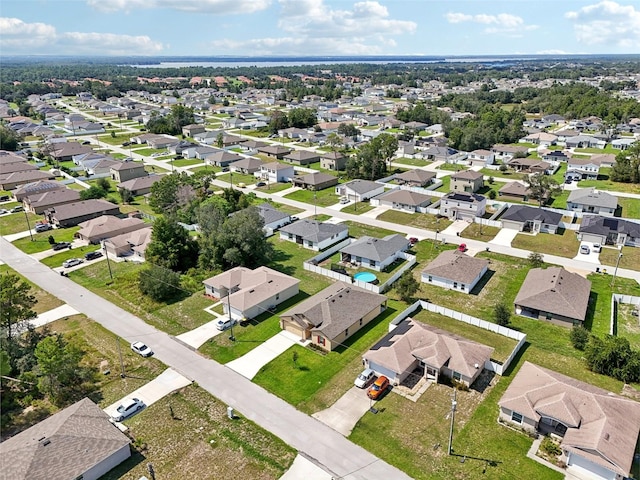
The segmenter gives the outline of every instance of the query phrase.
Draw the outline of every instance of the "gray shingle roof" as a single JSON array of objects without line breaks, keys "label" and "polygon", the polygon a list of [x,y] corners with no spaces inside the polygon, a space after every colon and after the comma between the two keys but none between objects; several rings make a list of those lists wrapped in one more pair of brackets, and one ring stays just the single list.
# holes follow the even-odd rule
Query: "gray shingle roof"
[{"label": "gray shingle roof", "polygon": [[376,199],[416,207],[431,204],[431,196],[409,190],[399,189],[394,189],[383,193],[375,197]]},{"label": "gray shingle roof", "polygon": [[575,273],[569,272],[561,267],[551,267],[546,269],[536,268],[529,271],[519,291],[514,303],[520,306],[551,313],[573,319],[584,321],[588,307],[591,285],[590,281]]},{"label": "gray shingle roof", "polygon": [[358,194],[363,194],[380,188],[382,186],[376,182],[365,180],[360,179],[356,179],[342,185],[343,187],[347,187],[352,190]]},{"label": "gray shingle roof", "polygon": [[413,169],[402,173],[395,176],[397,179],[409,182],[416,182],[425,183],[436,177],[435,173],[420,169]]},{"label": "gray shingle roof", "polygon": [[501,218],[503,220],[507,220],[519,222],[533,221],[536,220],[546,224],[554,225],[558,225],[562,218],[562,214],[540,208],[523,205],[512,205]]},{"label": "gray shingle roof", "polygon": [[600,235],[607,236],[611,233],[623,233],[636,238],[640,237],[640,223],[634,222],[613,217],[604,217],[597,215],[585,215],[580,226],[579,233],[592,233]]},{"label": "gray shingle roof", "polygon": [[403,251],[407,249],[409,245],[408,239],[399,234],[391,234],[381,239],[368,236],[364,236],[344,248],[340,250],[340,252],[382,262],[399,251]]},{"label": "gray shingle roof", "polygon": [[282,212],[278,210],[268,203],[264,203],[257,206],[259,215],[263,220],[265,225],[290,217],[290,215],[286,213]]},{"label": "gray shingle roof", "polygon": [[316,327],[312,330],[322,333],[328,338],[332,339],[377,307],[383,304],[388,300],[386,296],[370,292],[343,282],[337,282],[297,305],[282,315],[284,317],[291,317],[305,326],[307,321]]},{"label": "gray shingle roof", "polygon": [[595,191],[595,188],[586,188],[584,189],[577,189],[570,192],[567,202],[570,202],[588,206],[596,206],[617,209],[618,202],[616,197],[605,192]]},{"label": "gray shingle roof", "polygon": [[424,268],[421,273],[457,282],[467,284],[471,283],[483,270],[488,267],[488,260],[469,256],[457,250],[448,250],[443,252]]},{"label": "gray shingle roof", "polygon": [[18,480],[75,479],[129,443],[129,439],[110,422],[108,415],[89,399],[85,398],[44,420],[30,428],[0,443],[0,452],[3,468],[3,478]]},{"label": "gray shingle roof", "polygon": [[349,229],[346,225],[323,223],[311,220],[303,219],[281,228],[279,232],[289,233],[301,237],[305,240],[319,243]]}]

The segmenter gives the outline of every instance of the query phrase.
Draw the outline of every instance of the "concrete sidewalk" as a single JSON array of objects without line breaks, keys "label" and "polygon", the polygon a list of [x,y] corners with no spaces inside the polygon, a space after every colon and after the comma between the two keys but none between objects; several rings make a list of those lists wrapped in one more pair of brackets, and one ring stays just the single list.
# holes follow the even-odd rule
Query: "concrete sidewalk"
[{"label": "concrete sidewalk", "polygon": [[29,323],[34,327],[40,327],[59,319],[78,314],[81,313],[69,305],[65,304],[58,307],[43,313],[39,315]]},{"label": "concrete sidewalk", "polygon": [[259,371],[262,367],[279,356],[292,346],[300,342],[300,338],[286,331],[282,331],[259,345],[241,357],[226,364],[226,366],[247,378],[252,379]]},{"label": "concrete sidewalk", "polygon": [[340,433],[346,437],[349,436],[355,426],[362,416],[368,411],[371,406],[372,401],[368,398],[366,389],[360,389],[353,386],[339,399],[330,408],[312,414],[313,417]]},{"label": "concrete sidewalk", "polygon": [[123,400],[130,398],[137,398],[143,401],[146,407],[151,405],[170,393],[176,390],[191,384],[191,381],[171,368],[168,368],[157,377],[138,389],[132,392],[103,410],[110,416],[114,415],[117,407],[121,404]]},{"label": "concrete sidewalk", "polygon": [[329,473],[306,457],[305,455],[298,454],[290,468],[279,480],[298,480],[302,479],[307,480],[332,480],[336,477]]}]

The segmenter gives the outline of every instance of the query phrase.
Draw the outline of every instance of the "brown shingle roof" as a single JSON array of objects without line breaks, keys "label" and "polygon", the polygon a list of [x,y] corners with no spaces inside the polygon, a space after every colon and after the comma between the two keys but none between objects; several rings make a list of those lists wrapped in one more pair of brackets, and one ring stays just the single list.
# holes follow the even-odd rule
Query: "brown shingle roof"
[{"label": "brown shingle roof", "polygon": [[461,283],[467,284],[473,281],[484,269],[488,267],[488,260],[471,257],[457,250],[448,250],[443,252],[435,259],[426,266],[422,273]]},{"label": "brown shingle roof", "polygon": [[525,362],[499,401],[499,406],[519,413],[538,422],[542,416],[554,418],[569,427],[562,441],[562,447],[624,476],[629,475],[640,430],[640,403],[617,396],[607,391],[533,364],[529,362]]},{"label": "brown shingle roof", "polygon": [[551,267],[546,269],[536,268],[530,270],[522,285],[514,302],[517,305],[574,319],[584,321],[588,307],[591,285],[590,281],[575,273],[569,272],[561,267]]}]

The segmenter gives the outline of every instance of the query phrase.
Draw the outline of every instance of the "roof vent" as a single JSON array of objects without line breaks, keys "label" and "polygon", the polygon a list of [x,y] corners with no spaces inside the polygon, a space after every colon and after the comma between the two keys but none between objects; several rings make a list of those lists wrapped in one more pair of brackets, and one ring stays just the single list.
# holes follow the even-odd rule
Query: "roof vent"
[{"label": "roof vent", "polygon": [[252,293],[256,290],[253,289],[252,288],[249,292],[250,293]]},{"label": "roof vent", "polygon": [[555,289],[551,289],[550,291],[555,293],[557,291]]},{"label": "roof vent", "polygon": [[45,439],[45,440],[41,442],[42,447],[43,446],[46,446],[51,443],[51,440],[49,439]]},{"label": "roof vent", "polygon": [[610,434],[609,433],[605,433],[604,438],[607,442],[610,438]]},{"label": "roof vent", "polygon": [[477,363],[474,364],[475,369],[478,369],[479,368],[479,364]]}]

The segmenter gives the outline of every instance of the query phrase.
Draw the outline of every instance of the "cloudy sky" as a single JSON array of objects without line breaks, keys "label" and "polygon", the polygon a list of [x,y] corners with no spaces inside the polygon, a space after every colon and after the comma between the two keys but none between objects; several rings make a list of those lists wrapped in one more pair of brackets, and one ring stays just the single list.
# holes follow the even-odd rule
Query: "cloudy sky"
[{"label": "cloudy sky", "polygon": [[227,55],[429,55],[558,54],[640,53],[640,1],[636,0],[257,0],[2,0],[0,7],[0,55],[38,54],[91,55],[183,55],[204,56]]}]

